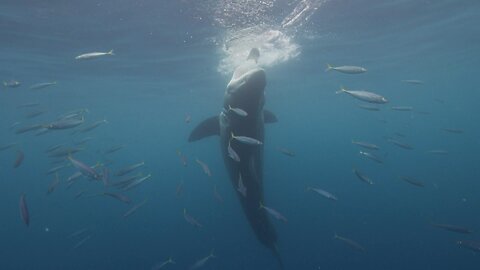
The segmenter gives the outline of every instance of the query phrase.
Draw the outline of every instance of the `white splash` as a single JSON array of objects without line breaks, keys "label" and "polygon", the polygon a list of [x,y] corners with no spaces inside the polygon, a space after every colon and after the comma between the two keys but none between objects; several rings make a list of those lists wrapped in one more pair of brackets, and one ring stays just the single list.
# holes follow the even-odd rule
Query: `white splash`
[{"label": "white splash", "polygon": [[[296,33],[301,32],[305,25],[321,6],[330,0],[301,0],[296,3],[293,10],[281,21],[273,16],[275,3],[275,0],[255,1],[257,0],[241,0],[237,3],[231,1],[224,0],[217,2],[215,18],[218,24],[229,29],[221,52],[222,58],[218,66],[218,72],[225,74],[230,74],[235,68],[244,63],[251,49],[255,47],[260,51],[259,65],[265,68],[271,67],[280,63],[286,62],[296,57],[300,54],[300,46],[295,42],[293,38]],[[248,23],[256,25],[252,27],[247,27]]]},{"label": "white splash", "polygon": [[219,64],[218,69],[219,72],[225,74],[230,74],[237,67],[245,62],[251,49],[254,48],[258,48],[260,52],[260,56],[258,60],[258,65],[264,67],[270,67],[289,60],[296,57],[300,54],[300,47],[289,36],[278,30],[274,30],[263,27],[249,27],[228,35],[222,50],[223,56]]}]

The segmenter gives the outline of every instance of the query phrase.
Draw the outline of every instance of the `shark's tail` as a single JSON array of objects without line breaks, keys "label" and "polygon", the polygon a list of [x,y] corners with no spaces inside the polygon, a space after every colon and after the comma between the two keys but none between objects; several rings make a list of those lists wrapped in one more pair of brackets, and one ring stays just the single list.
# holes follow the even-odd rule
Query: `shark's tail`
[{"label": "shark's tail", "polygon": [[278,251],[278,249],[276,245],[273,245],[272,250],[272,252],[275,258],[279,264],[279,269],[284,270],[282,269],[286,269],[284,267],[283,261]]},{"label": "shark's tail", "polygon": [[112,48],[107,54],[111,55],[115,55],[114,52],[114,51]]}]

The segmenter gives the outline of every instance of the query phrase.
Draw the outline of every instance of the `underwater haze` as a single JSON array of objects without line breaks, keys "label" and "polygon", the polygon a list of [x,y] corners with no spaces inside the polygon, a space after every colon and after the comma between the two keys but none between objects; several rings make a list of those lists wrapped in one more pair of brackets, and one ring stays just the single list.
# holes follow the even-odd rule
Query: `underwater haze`
[{"label": "underwater haze", "polygon": [[[0,5],[0,216],[0,269],[92,269],[168,269],[392,269],[476,269],[480,260],[480,127],[479,123],[480,1],[418,0],[104,0],[66,1],[1,0]],[[258,114],[229,100],[226,91],[262,90]],[[235,125],[235,120],[256,122],[254,133],[234,126],[235,134],[222,132],[225,124]],[[251,174],[234,178],[230,164],[241,164]],[[252,71],[237,81],[232,76],[240,66]],[[265,88],[247,75],[260,74],[266,74]],[[204,130],[205,119],[216,116],[215,129]],[[192,141],[192,131],[201,131],[203,140]],[[265,120],[265,138],[251,136],[260,133]],[[267,217],[266,222],[249,218],[261,215]],[[256,153],[257,157],[246,160],[246,153]],[[267,231],[258,232],[255,222]],[[269,121],[269,111],[278,121]],[[245,99],[248,104],[259,100]]]}]

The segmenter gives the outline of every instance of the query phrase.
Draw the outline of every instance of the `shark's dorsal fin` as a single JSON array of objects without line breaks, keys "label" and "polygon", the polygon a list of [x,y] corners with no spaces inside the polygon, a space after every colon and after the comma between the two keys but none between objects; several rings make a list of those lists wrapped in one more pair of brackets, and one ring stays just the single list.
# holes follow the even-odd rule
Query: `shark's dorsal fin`
[{"label": "shark's dorsal fin", "polygon": [[266,110],[263,111],[264,115],[264,123],[276,123],[278,120],[274,113],[270,111]]},{"label": "shark's dorsal fin", "polygon": [[215,135],[219,135],[220,131],[219,123],[219,119],[218,116],[214,116],[207,119],[203,121],[198,125],[195,128],[191,133],[188,139],[189,142],[197,141],[198,140],[203,139],[203,138]]}]

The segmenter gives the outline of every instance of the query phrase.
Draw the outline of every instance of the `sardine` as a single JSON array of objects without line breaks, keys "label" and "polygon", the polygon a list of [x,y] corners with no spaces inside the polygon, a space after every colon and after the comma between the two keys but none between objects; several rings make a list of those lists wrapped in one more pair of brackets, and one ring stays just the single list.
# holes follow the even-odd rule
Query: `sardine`
[{"label": "sardine", "polygon": [[222,204],[224,200],[222,196],[220,194],[217,189],[217,185],[214,185],[213,190],[214,197],[218,203],[219,202],[221,204]]},{"label": "sardine", "polygon": [[335,232],[334,236],[334,240],[335,239],[339,240],[345,243],[349,246],[355,250],[362,252],[366,252],[366,249],[361,245],[355,241],[352,240],[338,235]]},{"label": "sardine", "polygon": [[102,176],[89,166],[80,161],[75,159],[71,156],[68,156],[68,159],[77,170],[83,174],[81,175],[83,175],[90,178],[94,180],[101,180]]},{"label": "sardine", "polygon": [[457,245],[459,245],[459,246],[470,250],[475,252],[480,253],[480,242],[476,242],[467,240],[460,240],[462,241],[457,241]]},{"label": "sardine", "polygon": [[393,139],[389,138],[391,139],[386,140],[389,142],[401,148],[408,150],[413,150],[414,148],[414,147],[408,144],[401,142],[397,140]]},{"label": "sardine", "polygon": [[210,177],[212,176],[211,172],[207,164],[201,161],[197,158],[196,161],[201,167],[203,169],[204,173],[208,175]]},{"label": "sardine", "polygon": [[194,270],[202,267],[212,258],[216,258],[214,254],[213,253],[213,249],[212,252],[208,256],[204,258],[199,260],[192,265],[189,269],[190,270]]},{"label": "sardine", "polygon": [[3,145],[0,146],[0,151],[4,151],[9,149],[17,145],[16,141],[15,143],[11,143]]},{"label": "sardine", "polygon": [[248,116],[248,113],[242,109],[238,108],[232,108],[229,104],[229,111],[232,111],[239,116],[244,117]]},{"label": "sardine", "polygon": [[92,235],[89,235],[79,241],[78,243],[73,246],[73,249],[78,249],[80,247],[86,242],[90,239],[91,239]]},{"label": "sardine", "polygon": [[117,193],[103,192],[105,193],[101,193],[101,195],[108,196],[116,199],[127,204],[130,204],[132,202],[130,198],[123,194]]},{"label": "sardine", "polygon": [[412,111],[413,109],[413,107],[407,106],[395,106],[390,108],[393,110],[398,111]]},{"label": "sardine", "polygon": [[85,127],[79,131],[79,132],[83,133],[91,131],[95,129],[101,125],[105,123],[109,123],[108,122],[105,118],[104,120],[97,121]]},{"label": "sardine", "polygon": [[377,162],[375,163],[383,164],[383,160],[379,158],[379,157],[372,153],[361,151],[360,150],[359,154],[371,160]]},{"label": "sardine", "polygon": [[367,72],[367,69],[363,67],[357,66],[340,66],[334,67],[329,64],[327,64],[326,72],[333,70],[343,73],[348,74],[358,74]]},{"label": "sardine", "polygon": [[184,215],[184,219],[190,224],[197,228],[199,228],[203,227],[202,224],[201,224],[193,217],[189,214],[187,212],[186,208],[184,208],[183,215]]},{"label": "sardine", "polygon": [[121,169],[115,173],[115,176],[123,176],[132,172],[139,168],[144,166],[145,164],[146,163],[142,161],[142,162],[135,164],[132,165]]},{"label": "sardine", "polygon": [[25,115],[26,118],[31,119],[41,115],[49,111],[45,110],[35,110],[37,111],[32,111]]},{"label": "sardine", "polygon": [[151,270],[159,270],[161,269],[168,264],[176,264],[176,262],[170,257],[169,259],[163,262],[157,264],[152,267]]},{"label": "sardine", "polygon": [[247,189],[243,182],[242,177],[240,174],[239,177],[237,191],[244,197],[248,196],[247,195]]},{"label": "sardine", "polygon": [[13,168],[18,168],[23,163],[24,159],[24,154],[21,150],[17,150],[17,156],[15,161],[13,165]]},{"label": "sardine", "polygon": [[342,93],[346,93],[359,100],[371,103],[380,104],[384,104],[389,102],[386,98],[375,93],[362,90],[346,90],[346,89],[342,87],[339,91],[336,92],[337,94]]},{"label": "sardine", "polygon": [[380,148],[376,145],[371,143],[359,141],[356,141],[352,140],[352,144],[357,145],[370,150],[379,150]]},{"label": "sardine", "polygon": [[107,55],[113,56],[114,54],[113,50],[108,51],[110,52],[95,52],[82,54],[75,57],[76,60],[88,60],[98,58],[104,56],[109,56]]},{"label": "sardine", "polygon": [[307,191],[313,191],[322,196],[326,198],[334,201],[338,201],[338,198],[334,195],[327,191],[317,188],[307,187]]},{"label": "sardine", "polygon": [[182,152],[181,151],[177,151],[177,155],[178,155],[183,166],[186,167],[188,165],[186,156],[182,154]]},{"label": "sardine", "polygon": [[452,128],[443,128],[443,130],[449,133],[456,134],[460,134],[464,133],[464,130],[460,129]]},{"label": "sardine", "polygon": [[402,82],[415,85],[419,85],[424,83],[423,81],[419,80],[411,79],[407,79],[409,80],[402,80]]},{"label": "sardine", "polygon": [[439,149],[435,150],[426,151],[428,152],[426,153],[437,155],[447,155],[450,153],[447,150]]},{"label": "sardine", "polygon": [[24,194],[23,193],[20,197],[19,207],[20,209],[20,213],[22,220],[27,227],[29,226],[30,222],[30,218],[27,204],[26,199],[26,195]]},{"label": "sardine", "polygon": [[66,147],[64,148],[60,148],[51,152],[50,152],[48,156],[51,158],[65,158],[82,150],[84,149],[82,148],[74,148]]},{"label": "sardine", "polygon": [[228,146],[228,153],[229,157],[233,159],[234,161],[239,162],[240,162],[240,158],[239,156],[231,146],[231,141],[230,139]]},{"label": "sardine", "polygon": [[123,191],[127,191],[132,189],[136,187],[145,181],[151,178],[152,175],[150,174],[146,176],[135,180],[123,188]]},{"label": "sardine", "polygon": [[56,188],[60,183],[60,181],[58,173],[56,173],[54,178],[50,184],[47,191],[47,195],[51,194]]},{"label": "sardine", "polygon": [[367,183],[368,184],[372,185],[373,183],[373,181],[368,177],[364,174],[355,169],[353,169],[354,174],[362,181]]},{"label": "sardine", "polygon": [[80,229],[70,234],[67,238],[68,239],[74,238],[83,234],[89,230],[87,228],[83,228],[81,229]]},{"label": "sardine", "polygon": [[10,80],[8,81],[4,81],[3,83],[4,87],[12,88],[16,88],[20,86],[22,84],[18,81],[14,80]]},{"label": "sardine", "polygon": [[147,203],[148,199],[146,199],[140,203],[136,205],[135,205],[126,212],[124,213],[123,218],[127,218],[133,214],[140,208]]},{"label": "sardine", "polygon": [[50,82],[40,83],[35,84],[29,87],[31,88],[28,89],[33,90],[39,90],[56,85],[57,83],[55,80],[54,82]]},{"label": "sardine", "polygon": [[289,222],[288,221],[281,213],[274,209],[266,206],[261,202],[260,203],[260,209],[262,209],[264,210],[271,215],[276,219],[281,221],[285,223]]},{"label": "sardine", "polygon": [[363,109],[365,110],[372,111],[380,111],[380,108],[379,107],[362,104],[359,104],[358,106]]},{"label": "sardine", "polygon": [[110,148],[104,151],[105,154],[111,154],[120,150],[124,148],[124,145],[119,145],[117,146],[113,146]]},{"label": "sardine", "polygon": [[58,130],[69,129],[74,128],[81,125],[85,122],[85,118],[82,116],[81,118],[77,118],[63,119],[52,122],[43,127],[51,130]]},{"label": "sardine", "polygon": [[245,136],[235,136],[232,131],[231,135],[232,137],[232,138],[242,143],[250,145],[261,145],[264,144],[260,141],[254,138],[249,137]]},{"label": "sardine", "polygon": [[404,181],[412,185],[419,187],[425,187],[425,185],[421,182],[411,177],[404,176],[400,176],[399,178]]},{"label": "sardine", "polygon": [[430,223],[431,226],[449,231],[464,234],[469,234],[473,233],[473,231],[467,228],[448,224]]},{"label": "sardine", "polygon": [[277,148],[280,152],[287,156],[292,157],[296,156],[295,155],[295,152],[294,152],[290,150],[285,148],[280,147],[278,148]]}]

